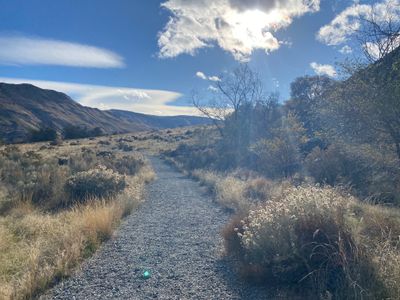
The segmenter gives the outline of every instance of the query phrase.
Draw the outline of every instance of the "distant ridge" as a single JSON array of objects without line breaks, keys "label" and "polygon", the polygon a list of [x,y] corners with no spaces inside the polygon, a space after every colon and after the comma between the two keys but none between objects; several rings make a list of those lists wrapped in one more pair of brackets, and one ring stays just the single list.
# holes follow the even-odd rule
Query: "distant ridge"
[{"label": "distant ridge", "polygon": [[0,83],[0,139],[7,143],[25,142],[28,140],[30,131],[50,127],[61,133],[63,129],[69,126],[81,126],[90,129],[100,127],[105,134],[121,133],[170,128],[185,126],[205,124],[209,124],[209,120],[205,118],[192,116],[174,116],[163,117],[118,110],[103,111],[95,108],[86,107],[79,104],[63,93],[52,90],[48,90],[42,89],[30,84],[14,84]]}]

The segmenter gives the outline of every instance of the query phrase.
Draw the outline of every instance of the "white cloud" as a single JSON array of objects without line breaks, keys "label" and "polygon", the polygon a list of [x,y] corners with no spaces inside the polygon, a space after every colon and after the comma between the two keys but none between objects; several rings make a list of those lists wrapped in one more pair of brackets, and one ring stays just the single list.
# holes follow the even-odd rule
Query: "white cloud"
[{"label": "white cloud", "polygon": [[194,55],[199,49],[216,45],[233,55],[236,60],[243,61],[248,61],[253,51],[257,49],[261,49],[267,52],[277,50],[282,42],[275,37],[275,32],[289,26],[295,17],[299,17],[307,13],[319,11],[320,0],[262,0],[168,0],[162,4],[163,8],[167,9],[172,15],[162,32],[159,33],[158,42],[160,50],[158,55],[163,58],[175,57],[181,54],[187,54]]},{"label": "white cloud", "polygon": [[197,77],[204,80],[208,80],[207,79],[206,75],[202,72],[198,71],[196,74]]},{"label": "white cloud", "polygon": [[338,45],[347,42],[362,26],[362,19],[370,20],[372,19],[379,24],[383,24],[390,19],[394,22],[400,22],[400,0],[382,0],[372,5],[366,4],[360,4],[356,2],[352,5],[348,7],[334,18],[328,25],[321,27],[317,35],[318,40],[328,45]]},{"label": "white cloud", "polygon": [[319,64],[315,62],[312,62],[310,65],[311,67],[317,75],[326,75],[332,77],[336,77],[337,75],[337,73],[335,69],[332,65],[326,64]]},{"label": "white cloud", "polygon": [[209,75],[208,80],[216,82],[221,81],[221,79],[217,76],[210,76]]},{"label": "white cloud", "polygon": [[0,64],[15,65],[54,65],[80,67],[109,68],[120,68],[125,66],[122,57],[111,51],[93,46],[57,40],[20,36],[3,36],[0,36]]},{"label": "white cloud", "polygon": [[353,52],[352,48],[350,46],[346,45],[342,47],[339,51],[340,53],[345,54],[349,54]]},{"label": "white cloud", "polygon": [[215,82],[221,81],[221,79],[217,76],[213,75],[215,76],[206,76],[203,72],[199,71],[196,74],[197,77],[201,79]]},{"label": "white cloud", "polygon": [[121,87],[104,86],[72,83],[24,79],[20,78],[0,78],[0,82],[13,83],[29,83],[42,88],[55,90],[66,93],[82,105],[98,108],[103,110],[108,109],[117,109],[138,112],[148,114],[169,116],[174,115],[199,115],[199,113],[194,107],[188,106],[175,106],[170,103],[182,96],[182,94],[176,92],[160,90],[149,90]]},{"label": "white cloud", "polygon": [[209,90],[213,92],[217,92],[219,90],[214,86],[211,85],[208,87],[208,91]]}]

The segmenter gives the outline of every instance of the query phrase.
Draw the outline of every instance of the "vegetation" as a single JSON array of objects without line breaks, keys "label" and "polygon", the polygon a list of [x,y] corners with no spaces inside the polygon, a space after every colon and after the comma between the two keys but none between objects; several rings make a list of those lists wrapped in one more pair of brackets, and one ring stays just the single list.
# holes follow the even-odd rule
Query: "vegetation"
[{"label": "vegetation", "polygon": [[51,128],[41,128],[38,130],[32,130],[31,132],[31,136],[30,141],[33,142],[52,141],[53,141],[57,140],[58,136],[56,130],[55,130]]},{"label": "vegetation", "polygon": [[[347,65],[348,77],[336,81],[322,76],[307,76],[296,79],[291,85],[291,98],[282,104],[275,94],[267,95],[258,74],[244,64],[214,81],[215,95],[208,101],[194,93],[192,102],[215,126],[145,133],[71,142],[67,145],[35,144],[1,148],[0,161],[0,298],[22,298],[31,296],[70,271],[81,259],[92,253],[101,242],[109,237],[117,224],[139,201],[143,185],[152,175],[143,156],[132,154],[133,149],[162,154],[166,160],[199,181],[215,196],[216,201],[233,213],[232,218],[223,231],[226,255],[231,256],[240,274],[247,280],[280,287],[312,299],[400,299],[400,79],[400,48],[394,49],[399,31],[375,30],[387,36],[363,36],[369,26],[378,29],[372,21],[360,24],[359,38],[365,44],[375,40],[381,48],[376,61],[365,48],[370,65]],[[102,135],[102,130],[71,126],[64,129],[64,138],[82,138]],[[53,140],[53,132],[43,129],[32,135],[32,141]]]},{"label": "vegetation", "polygon": [[144,184],[152,179],[153,174],[146,161],[141,155],[133,152],[122,155],[110,151],[118,143],[114,141],[100,146],[97,140],[87,140],[78,145],[65,145],[51,146],[44,144],[31,144],[2,147],[0,154],[0,299],[24,299],[32,297],[53,283],[69,274],[78,263],[95,251],[102,242],[110,237],[122,217],[126,216],[141,200]]},{"label": "vegetation", "polygon": [[80,172],[68,178],[65,185],[67,192],[71,198],[80,200],[81,201],[86,201],[89,199],[94,197],[103,198],[111,197],[116,195],[124,189],[126,184],[124,176],[119,175],[103,166],[99,166],[98,168],[89,170],[89,171]]},{"label": "vegetation", "polygon": [[[397,290],[384,285],[384,279],[378,274],[385,266],[374,260],[377,251],[374,247],[384,241],[389,244],[397,242],[393,237],[382,232],[376,226],[370,227],[372,219],[364,220],[371,206],[360,204],[353,198],[328,187],[301,186],[303,187],[290,187],[264,204],[250,211],[241,222],[227,228],[225,234],[227,252],[240,260],[242,274],[267,282],[307,287],[316,298],[323,298],[328,295],[337,299],[343,299],[353,295],[356,299],[364,297],[375,299],[382,299],[391,296],[396,299],[399,295]],[[374,218],[373,223],[378,222],[383,226],[391,225]],[[387,211],[382,211],[380,218],[388,217]],[[396,246],[391,246],[391,251],[396,251]],[[393,281],[394,274],[388,274]],[[391,258],[398,259],[397,254]]]},{"label": "vegetation", "polygon": [[236,213],[223,232],[227,254],[235,257],[241,274],[247,279],[269,285],[274,284],[284,288],[305,291],[305,297],[328,299],[396,299],[400,297],[398,286],[400,279],[400,245],[398,241],[400,224],[400,159],[398,141],[399,84],[398,69],[400,49],[396,49],[372,65],[357,70],[341,82],[318,76],[298,78],[291,86],[291,99],[283,104],[279,104],[275,95],[265,96],[259,78],[247,66],[241,67],[215,84],[217,95],[209,103],[194,99],[196,106],[208,116],[217,120],[215,129],[207,128],[190,139],[177,142],[162,153],[166,159],[201,182],[214,194],[217,201]]},{"label": "vegetation", "polygon": [[88,128],[80,126],[75,126],[71,125],[71,126],[64,127],[63,134],[64,139],[74,139],[92,137],[97,137],[103,135],[104,135],[104,133],[102,129],[98,127],[94,128]]}]

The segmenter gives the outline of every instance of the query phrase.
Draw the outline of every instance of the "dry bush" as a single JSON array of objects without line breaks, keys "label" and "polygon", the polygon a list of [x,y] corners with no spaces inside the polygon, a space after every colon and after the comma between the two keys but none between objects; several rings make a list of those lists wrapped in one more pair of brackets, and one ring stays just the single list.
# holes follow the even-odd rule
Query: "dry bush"
[{"label": "dry bush", "polygon": [[246,183],[234,177],[229,176],[224,178],[219,178],[216,182],[215,186],[216,196],[217,201],[224,206],[234,211],[239,212],[246,211],[249,207],[249,201],[244,195],[246,187]]},{"label": "dry bush", "polygon": [[244,197],[252,200],[259,201],[264,201],[268,199],[271,195],[271,191],[274,187],[274,183],[272,181],[265,179],[267,178],[257,177],[259,178],[249,179],[246,183],[246,187],[244,193]]},{"label": "dry bush", "polygon": [[128,175],[135,175],[141,168],[145,166],[145,161],[143,157],[135,156],[137,157],[129,156],[124,156],[122,157],[113,159],[113,160],[110,165],[110,168],[121,174]]},{"label": "dry bush", "polygon": [[[228,247],[227,252],[241,258],[242,265],[241,269],[243,273],[262,281],[288,284],[293,286],[300,285],[313,291],[317,298],[328,293],[336,299],[342,299],[354,294],[354,298],[387,296],[386,291],[381,284],[376,267],[373,263],[372,255],[361,242],[348,220],[353,214],[352,208],[356,200],[352,197],[343,195],[334,189],[311,187],[291,187],[256,209],[251,210],[239,226],[229,233],[238,235],[241,240],[241,247]],[[225,238],[235,239],[226,234]]]},{"label": "dry bush", "polygon": [[373,256],[375,266],[378,271],[378,276],[385,286],[388,292],[390,299],[400,299],[400,216],[399,210],[395,208],[387,208],[379,206],[374,206],[363,204],[359,204],[354,209],[359,219],[363,220],[359,224],[358,234]]},{"label": "dry bush", "polygon": [[246,187],[246,183],[239,179],[232,176],[227,176],[208,171],[200,170],[194,170],[191,174],[195,179],[199,180],[201,184],[205,185],[215,196],[217,201],[222,205],[227,208],[237,212],[240,211],[244,211],[248,208],[249,204],[247,200],[244,196],[244,192]]},{"label": "dry bush", "polygon": [[72,200],[75,199],[81,202],[93,197],[104,198],[112,197],[116,195],[124,189],[126,185],[124,176],[120,175],[109,169],[103,166],[100,166],[95,169],[90,169],[92,170],[77,173],[68,178],[65,185],[66,190]]},{"label": "dry bush", "polygon": [[400,284],[399,286],[400,279],[400,245],[393,246],[390,240],[380,243],[375,249],[374,247],[377,267],[378,271],[378,275],[380,279],[384,284],[388,292],[389,299],[400,299]]},{"label": "dry bush", "polygon": [[8,193],[8,190],[2,185],[0,185],[0,215],[5,213],[6,212],[10,209],[11,209],[13,205],[13,201],[11,197]]},{"label": "dry bush", "polygon": [[[54,158],[50,159],[45,159],[40,155],[34,152],[21,153],[18,150],[12,153],[4,153],[0,154],[2,158],[2,167],[0,170],[0,176],[4,185],[8,189],[8,194],[12,196],[8,201],[11,206],[20,202],[30,202],[43,208],[51,208],[56,207],[65,196],[63,185],[67,176],[69,175],[69,171],[67,167],[58,166]],[[12,204],[9,202],[15,202]]]},{"label": "dry bush", "polygon": [[82,148],[80,153],[72,153],[70,156],[69,162],[69,166],[71,170],[71,173],[81,172],[82,171],[86,171],[93,168],[97,166],[99,160],[95,152],[89,149]]},{"label": "dry bush", "polygon": [[118,145],[118,149],[123,151],[128,152],[133,151],[133,146],[129,145],[129,144],[124,142],[120,142]]}]

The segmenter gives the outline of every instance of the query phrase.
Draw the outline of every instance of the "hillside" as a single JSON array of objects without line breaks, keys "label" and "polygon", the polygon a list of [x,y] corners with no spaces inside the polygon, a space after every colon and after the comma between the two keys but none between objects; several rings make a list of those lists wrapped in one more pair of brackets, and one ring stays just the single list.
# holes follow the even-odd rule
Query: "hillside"
[{"label": "hillside", "polygon": [[140,131],[153,129],[168,128],[172,128],[182,126],[204,124],[209,121],[204,118],[186,116],[168,117],[163,117],[151,116],[122,111],[102,111],[98,109],[83,106],[73,100],[65,94],[51,90],[45,90],[29,84],[12,84],[0,83],[0,139],[6,142],[23,142],[27,140],[29,136],[29,132],[40,128],[49,127],[53,128],[60,132],[67,126],[82,126],[88,128],[93,128],[98,127],[108,134]]},{"label": "hillside", "polygon": [[208,120],[202,117],[190,116],[181,115],[179,116],[161,116],[149,115],[127,111],[117,110],[109,110],[108,113],[124,122],[128,123],[139,122],[151,128],[157,128],[162,129],[179,127],[207,124]]}]

